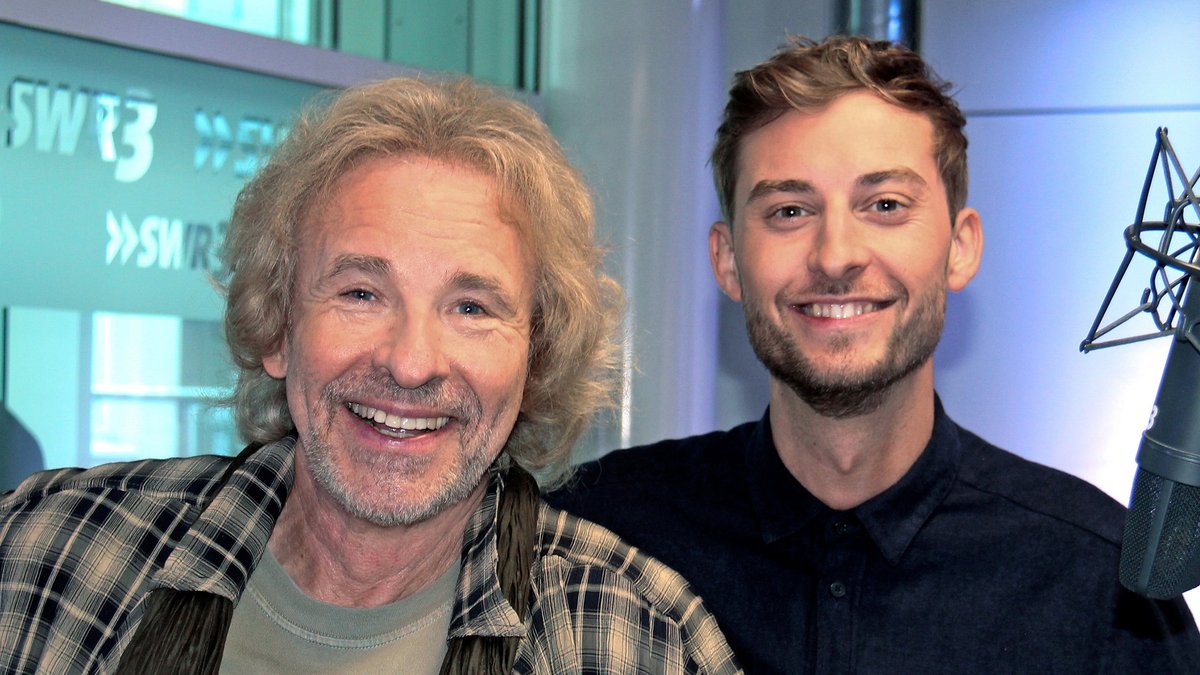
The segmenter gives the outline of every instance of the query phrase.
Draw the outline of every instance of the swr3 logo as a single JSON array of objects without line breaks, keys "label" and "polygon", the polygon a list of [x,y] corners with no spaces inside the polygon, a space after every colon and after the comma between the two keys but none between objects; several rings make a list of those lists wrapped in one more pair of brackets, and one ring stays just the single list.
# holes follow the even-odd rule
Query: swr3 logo
[{"label": "swr3 logo", "polygon": [[115,164],[114,177],[121,182],[135,182],[145,175],[153,159],[154,144],[151,132],[157,119],[158,105],[149,94],[136,92],[121,96],[109,92],[59,85],[51,88],[50,84],[17,77],[9,84],[8,101],[13,126],[8,138],[10,147],[19,148],[32,142],[36,151],[71,156],[76,154],[84,129],[89,129],[96,142],[95,148],[101,160]]}]

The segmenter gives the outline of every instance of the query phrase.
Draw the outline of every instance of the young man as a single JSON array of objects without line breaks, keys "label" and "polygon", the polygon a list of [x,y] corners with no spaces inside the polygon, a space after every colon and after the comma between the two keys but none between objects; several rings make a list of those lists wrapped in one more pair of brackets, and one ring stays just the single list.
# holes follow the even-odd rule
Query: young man
[{"label": "young man", "polygon": [[234,402],[240,430],[253,444],[237,458],[202,457],[42,472],[0,499],[0,671],[17,673],[133,673],[402,672],[406,673],[735,672],[731,654],[712,618],[679,576],[597,527],[544,506],[526,469],[555,474],[565,468],[570,447],[610,387],[618,290],[600,270],[589,193],[533,111],[477,85],[400,79],[348,90],[317,114],[302,119],[239,196],[225,244],[228,341],[240,374]]},{"label": "young man", "polygon": [[760,421],[720,432],[614,453],[583,469],[580,478],[551,502],[602,524],[681,572],[712,608],[748,673],[1177,672],[1200,665],[1197,630],[1183,601],[1150,602],[1120,588],[1117,577],[1122,506],[1080,480],[1001,451],[949,420],[935,395],[932,355],[943,328],[946,293],[963,289],[978,269],[983,243],[980,215],[966,205],[967,182],[965,120],[946,89],[916,53],[885,43],[836,36],[820,44],[797,39],[766,62],[736,77],[711,159],[724,217],[709,233],[710,255],[716,280],[726,294],[743,304],[751,345],[770,373],[770,407]]}]

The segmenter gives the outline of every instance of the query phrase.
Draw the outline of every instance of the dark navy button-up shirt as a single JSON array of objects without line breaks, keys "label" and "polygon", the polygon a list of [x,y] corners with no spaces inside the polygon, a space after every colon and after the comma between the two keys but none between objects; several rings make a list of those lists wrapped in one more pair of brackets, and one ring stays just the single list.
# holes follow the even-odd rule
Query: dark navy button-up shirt
[{"label": "dark navy button-up shirt", "polygon": [[730,430],[615,452],[583,467],[574,482],[549,497],[552,503],[606,526],[682,573],[708,604],[748,673],[1075,673],[1200,672],[1200,637],[1184,601],[1152,602],[1123,590],[1116,581],[1124,507],[1084,481],[1002,451],[951,422],[938,402],[932,438],[914,466],[897,484],[856,508],[838,512],[822,504],[792,477],[775,451],[768,417]]}]

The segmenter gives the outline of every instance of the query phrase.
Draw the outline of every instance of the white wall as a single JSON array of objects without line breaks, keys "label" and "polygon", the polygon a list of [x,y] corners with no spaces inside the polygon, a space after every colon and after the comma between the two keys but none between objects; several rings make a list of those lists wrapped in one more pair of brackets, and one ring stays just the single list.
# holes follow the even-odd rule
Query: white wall
[{"label": "white wall", "polygon": [[723,88],[720,57],[721,31],[720,3],[710,1],[645,3],[638,0],[616,0],[609,2],[566,1],[545,4],[542,90],[546,119],[591,184],[597,197],[600,235],[610,245],[609,269],[628,291],[630,357],[625,415],[595,447],[594,451],[710,428],[713,408],[716,300],[703,241],[716,204],[708,182],[704,156],[718,115]]},{"label": "white wall", "polygon": [[[950,412],[962,423],[1015,452],[1084,477],[1123,502],[1129,497],[1137,445],[1156,391],[1169,342],[1165,339],[1081,355],[1078,346],[1089,328],[1125,250],[1121,231],[1132,222],[1159,126],[1167,126],[1187,172],[1200,167],[1200,73],[1191,61],[1200,25],[1194,4],[1181,0],[1158,0],[1127,5],[1121,1],[969,3],[935,0],[924,3],[923,51],[941,74],[955,83],[969,122],[972,205],[982,212],[986,240],[983,267],[972,286],[951,301],[946,337],[937,356],[938,387]],[[1150,262],[1142,257],[1127,275],[1116,317],[1132,308],[1149,279]],[[1160,219],[1166,198],[1151,202],[1146,216]],[[1136,323],[1142,333],[1154,329],[1147,316]]]},{"label": "white wall", "polygon": [[597,195],[600,233],[610,244],[609,269],[628,291],[629,363],[624,417],[577,453],[581,460],[615,447],[696,433],[759,416],[766,402],[764,373],[747,346],[739,307],[720,296],[711,275],[707,255],[707,228],[719,215],[707,161],[731,72],[764,58],[791,33],[827,32],[830,21],[826,3],[758,2],[613,0],[604,2],[565,0],[544,5],[542,92],[546,119],[574,162],[581,167]]},{"label": "white wall", "polygon": [[[1014,452],[1084,478],[1126,503],[1134,477],[1137,446],[1158,386],[1170,340],[1162,339],[1082,354],[1078,350],[1125,251],[1121,231],[1134,220],[1158,125],[1166,127],[1187,173],[1200,166],[1200,73],[1194,62],[1200,15],[1187,0],[1042,2],[974,3],[928,0],[924,3],[923,52],[943,76],[958,84],[958,97],[968,116],[971,204],[982,212],[986,240],[982,271],[968,289],[951,299],[945,337],[936,356],[937,386],[950,413],[961,423]],[[1140,255],[1127,274],[1109,319],[1131,310],[1149,279],[1150,261]],[[1161,190],[1147,208],[1147,218],[1160,218],[1166,201]],[[1150,332],[1154,327],[1146,315],[1125,335]],[[1200,590],[1186,594],[1191,607],[1200,609]]]}]

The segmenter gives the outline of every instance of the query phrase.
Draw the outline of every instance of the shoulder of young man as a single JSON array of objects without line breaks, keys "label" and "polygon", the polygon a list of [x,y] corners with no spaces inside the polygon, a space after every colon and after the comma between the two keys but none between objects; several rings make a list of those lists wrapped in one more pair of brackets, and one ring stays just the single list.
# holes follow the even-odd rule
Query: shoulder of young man
[{"label": "shoulder of young man", "polygon": [[1058,522],[1083,534],[1099,538],[1119,547],[1123,532],[1125,507],[1115,499],[1087,481],[1058,469],[1030,460],[991,444],[963,428],[960,433],[964,454],[958,480],[965,486],[1007,500],[1015,507]]},{"label": "shoulder of young man", "polygon": [[757,424],[750,422],[726,431],[715,431],[688,437],[663,440],[650,444],[611,451],[598,459],[580,464],[565,484],[547,494],[546,498],[552,505],[569,510],[571,505],[577,505],[595,499],[607,499],[623,493],[644,494],[647,487],[663,490],[703,490],[709,483],[728,479],[730,471],[742,472],[744,451]]}]

